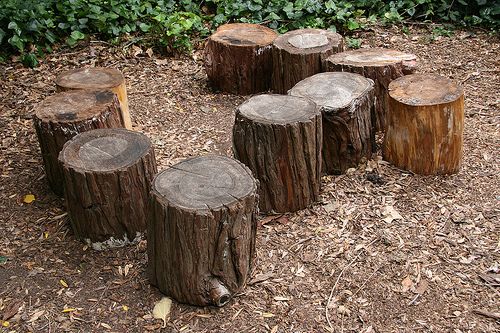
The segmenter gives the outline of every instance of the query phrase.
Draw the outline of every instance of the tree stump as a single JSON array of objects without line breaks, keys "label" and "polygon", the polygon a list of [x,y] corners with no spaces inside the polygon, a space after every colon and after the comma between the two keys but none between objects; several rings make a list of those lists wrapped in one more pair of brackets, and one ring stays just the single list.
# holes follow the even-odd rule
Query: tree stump
[{"label": "tree stump", "polygon": [[253,97],[238,107],[233,132],[233,149],[235,157],[249,167],[260,182],[259,201],[260,209],[265,212],[292,212],[305,208],[318,199],[320,187],[321,151],[322,132],[321,125],[321,114],[315,104],[310,100],[298,97],[283,95],[261,95]]},{"label": "tree stump", "polygon": [[41,150],[46,175],[50,188],[58,195],[63,195],[63,173],[58,161],[58,156],[65,143],[79,133],[94,129],[123,127],[119,103],[115,94],[110,91],[67,91],[49,97],[37,106],[33,119]]},{"label": "tree stump", "polygon": [[66,71],[57,76],[55,82],[58,91],[64,91],[78,89],[101,90],[111,90],[117,95],[120,102],[122,119],[125,128],[132,129],[132,127],[128,103],[125,80],[122,74],[119,70],[112,68],[90,67],[92,68],[82,68]]},{"label": "tree stump", "polygon": [[223,156],[204,156],[189,159],[175,165],[158,174],[153,180],[148,222],[148,274],[151,283],[159,288],[161,292],[174,298],[179,302],[202,306],[209,305],[224,306],[234,294],[243,288],[252,268],[255,249],[257,203],[257,182],[252,176],[250,170],[236,160]]},{"label": "tree stump", "polygon": [[337,33],[330,31],[318,29],[301,29],[291,31],[279,36],[274,40],[272,49],[273,63],[272,90],[277,93],[284,94],[298,82],[312,75],[325,71],[325,61],[327,57],[333,54],[344,50],[344,42],[342,36]]},{"label": "tree stump", "polygon": [[123,129],[98,129],[79,134],[65,144],[59,156],[59,160],[63,168],[64,176],[65,198],[72,229],[77,238],[91,244],[96,249],[101,249],[122,246],[139,239],[146,228],[147,208],[149,200],[150,183],[156,171],[156,164],[153,147],[148,137],[140,133]]},{"label": "tree stump", "polygon": [[322,172],[326,174],[340,174],[345,172],[348,168],[355,167],[361,162],[363,158],[370,160],[375,139],[371,121],[371,112],[374,107],[374,85],[373,81],[357,74],[337,72],[326,72],[317,74],[301,81],[289,91],[289,95],[311,98],[320,108],[323,119]]},{"label": "tree stump", "polygon": [[245,95],[252,94],[269,90],[272,71],[272,42],[276,38],[277,33],[266,27],[254,24],[234,23],[222,25],[213,35],[209,37],[205,50],[205,66],[209,81],[213,87],[222,91],[236,94]]},{"label": "tree stump", "polygon": [[449,174],[458,172],[461,164],[462,156],[464,116],[464,96],[463,89],[456,83],[447,78],[438,75],[428,74],[413,74],[394,80],[389,86],[389,111],[387,115],[387,129],[383,146],[383,158],[398,167],[419,174],[427,175],[434,174]]},{"label": "tree stump", "polygon": [[372,115],[372,122],[376,131],[385,131],[385,116],[388,107],[387,96],[387,92],[388,86],[391,81],[404,75],[413,73],[416,68],[416,56],[390,49],[378,48],[369,48],[367,49],[359,49],[335,54],[330,56],[326,61],[326,67],[327,71],[341,71],[357,73],[375,81],[375,95],[376,99],[374,112]]}]

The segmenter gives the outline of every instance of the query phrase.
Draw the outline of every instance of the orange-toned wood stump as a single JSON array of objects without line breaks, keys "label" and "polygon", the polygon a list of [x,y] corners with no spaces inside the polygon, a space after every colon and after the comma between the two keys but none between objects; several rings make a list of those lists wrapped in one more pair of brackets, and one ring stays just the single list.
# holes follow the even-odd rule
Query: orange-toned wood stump
[{"label": "orange-toned wood stump", "polygon": [[122,74],[119,70],[112,68],[90,67],[92,68],[82,68],[66,71],[57,76],[55,81],[57,90],[62,91],[77,89],[99,90],[103,89],[112,91],[117,95],[120,102],[121,111],[124,127],[128,129],[132,129],[131,121],[128,103],[125,80]]},{"label": "orange-toned wood stump", "polygon": [[222,91],[236,94],[245,95],[266,91],[270,88],[272,69],[272,43],[278,34],[267,27],[255,24],[234,23],[224,25],[218,28],[216,32],[209,37],[205,50],[205,66],[209,81],[214,88]]},{"label": "orange-toned wood stump", "polygon": [[273,65],[272,90],[277,93],[284,94],[298,82],[308,77],[326,70],[324,63],[327,57],[333,54],[344,50],[344,41],[341,35],[331,31],[319,29],[308,29],[310,28],[290,31],[277,37],[273,43]]},{"label": "orange-toned wood stump", "polygon": [[397,79],[389,84],[389,110],[387,114],[387,129],[383,146],[383,158],[398,167],[415,173],[427,175],[434,174],[449,174],[458,172],[461,164],[462,157],[464,115],[464,95],[463,90],[458,84],[447,78],[432,74],[413,74]]}]

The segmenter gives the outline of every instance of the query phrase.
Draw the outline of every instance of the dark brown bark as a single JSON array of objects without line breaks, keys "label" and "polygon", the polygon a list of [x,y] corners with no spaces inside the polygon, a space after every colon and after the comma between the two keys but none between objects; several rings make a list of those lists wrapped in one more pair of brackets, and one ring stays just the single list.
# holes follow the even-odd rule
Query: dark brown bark
[{"label": "dark brown bark", "polygon": [[63,176],[61,167],[58,161],[58,156],[65,143],[76,135],[89,130],[101,128],[115,128],[124,126],[121,116],[119,103],[116,95],[109,91],[68,91],[51,96],[37,106],[33,119],[39,142],[44,163],[47,180],[54,193],[61,196],[63,192]]},{"label": "dark brown bark", "polygon": [[188,159],[167,169],[156,176],[153,181],[148,222],[148,274],[151,283],[158,287],[160,291],[183,303],[202,306],[209,305],[224,306],[232,296],[243,288],[251,271],[255,252],[256,220],[258,196],[257,191],[257,181],[253,178],[249,169],[236,160],[223,156],[206,156]]},{"label": "dark brown bark", "polygon": [[394,50],[381,48],[370,48],[348,51],[335,54],[329,57],[326,61],[326,71],[340,71],[357,73],[375,81],[375,108],[372,117],[372,122],[376,131],[385,131],[385,118],[388,107],[387,90],[390,82],[395,79],[405,75],[413,73],[416,68],[416,56]]},{"label": "dark brown bark", "polygon": [[319,106],[323,116],[322,172],[328,174],[341,174],[351,167],[355,167],[364,159],[370,159],[374,142],[374,131],[372,130],[371,113],[374,107],[374,84],[372,80],[353,73],[329,72],[314,75],[300,82],[289,91],[290,95],[310,98]]},{"label": "dark brown bark", "polygon": [[236,158],[248,166],[260,182],[260,209],[265,212],[292,212],[305,208],[318,199],[320,187],[321,149],[322,134],[321,121],[321,114],[315,104],[307,99],[283,95],[261,95],[253,97],[238,107],[233,132],[233,150]]},{"label": "dark brown bark", "polygon": [[298,82],[305,78],[321,72],[325,71],[325,61],[327,57],[333,54],[344,50],[344,42],[342,36],[336,33],[330,31],[319,29],[300,29],[291,31],[279,36],[274,40],[272,49],[273,61],[272,90],[277,93],[284,94]]},{"label": "dark brown bark", "polygon": [[233,23],[224,25],[218,28],[216,32],[208,39],[205,50],[205,66],[209,81],[214,88],[222,91],[236,94],[245,95],[266,91],[269,89],[270,85],[272,69],[272,56],[271,49],[272,43],[277,35],[274,31],[266,27],[254,24]]},{"label": "dark brown bark", "polygon": [[143,134],[123,129],[100,129],[82,133],[66,143],[59,156],[59,160],[63,168],[66,203],[73,231],[77,238],[92,244],[95,249],[124,245],[139,238],[146,228],[147,208],[149,200],[150,183],[157,170],[153,147],[149,139]]}]

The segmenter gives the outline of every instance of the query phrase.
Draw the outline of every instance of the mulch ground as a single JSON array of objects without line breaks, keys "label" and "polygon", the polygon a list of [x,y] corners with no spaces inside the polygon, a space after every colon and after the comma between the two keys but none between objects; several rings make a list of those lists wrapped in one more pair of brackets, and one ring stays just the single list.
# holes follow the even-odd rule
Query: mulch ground
[{"label": "mulch ground", "polygon": [[[459,173],[451,176],[419,176],[394,168],[378,156],[344,175],[322,178],[321,201],[297,213],[263,218],[258,229],[256,266],[247,287],[223,308],[198,308],[175,303],[166,326],[152,316],[153,306],[163,295],[149,285],[145,273],[146,261],[145,242],[119,249],[97,252],[75,240],[69,228],[63,202],[49,191],[45,178],[38,144],[31,119],[35,104],[55,93],[54,78],[61,71],[81,66],[111,66],[120,69],[127,79],[130,108],[136,130],[144,132],[153,140],[160,170],[191,156],[207,154],[231,154],[231,132],[235,108],[244,98],[210,91],[199,51],[191,58],[157,58],[136,47],[118,48],[99,42],[91,42],[77,49],[63,50],[48,56],[37,69],[27,69],[16,63],[0,65],[0,312],[1,332],[362,332],[500,332],[500,187],[499,38],[484,31],[455,31],[454,36],[433,38],[427,27],[412,27],[407,35],[396,29],[377,29],[359,34],[364,46],[390,47],[416,54],[420,61],[420,72],[439,73],[462,83],[466,92],[466,109],[463,168]],[[22,202],[27,193],[35,196],[33,203]]]}]

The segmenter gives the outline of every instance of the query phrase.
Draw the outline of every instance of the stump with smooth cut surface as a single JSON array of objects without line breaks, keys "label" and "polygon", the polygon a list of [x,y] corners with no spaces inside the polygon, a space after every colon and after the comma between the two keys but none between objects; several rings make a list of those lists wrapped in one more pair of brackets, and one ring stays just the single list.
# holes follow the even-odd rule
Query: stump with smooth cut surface
[{"label": "stump with smooth cut surface", "polygon": [[89,68],[82,68],[70,70],[62,73],[58,75],[55,81],[57,90],[60,91],[64,91],[77,89],[98,90],[111,90],[117,95],[120,102],[122,122],[123,122],[125,128],[132,129],[131,121],[128,103],[125,80],[122,74],[119,70],[112,68],[93,67]]},{"label": "stump with smooth cut surface", "polygon": [[391,81],[404,75],[410,74],[415,71],[417,59],[415,55],[402,52],[396,50],[381,48],[369,48],[367,49],[360,49],[343,52],[331,55],[326,61],[326,70],[331,71],[340,71],[357,73],[371,79],[375,82],[375,95],[376,99],[374,112],[372,116],[373,125],[376,131],[385,131],[385,118],[388,106],[387,97],[387,92],[388,86]]},{"label": "stump with smooth cut surface", "polygon": [[344,50],[344,42],[342,36],[337,33],[331,31],[319,29],[311,29],[309,28],[290,31],[277,37],[273,43],[273,65],[272,90],[277,93],[284,94],[298,82],[305,78],[324,71],[325,67],[324,63],[327,57],[333,54]]},{"label": "stump with smooth cut surface", "polygon": [[214,34],[210,36],[207,42],[205,50],[205,67],[209,81],[213,87],[224,92],[245,95],[266,91],[269,89],[270,85],[272,69],[272,54],[271,50],[273,41],[276,37],[277,33],[266,27],[255,24],[233,23],[220,26]]},{"label": "stump with smooth cut surface", "polygon": [[447,78],[433,74],[413,74],[394,80],[389,86],[389,111],[387,115],[387,129],[383,146],[383,153],[384,159],[400,168],[424,175],[437,174],[449,174],[458,172],[461,164],[462,156],[464,116],[464,96],[463,89],[455,82]]},{"label": "stump with smooth cut surface", "polygon": [[63,173],[58,161],[58,156],[65,143],[76,135],[89,130],[101,128],[114,128],[123,127],[120,111],[120,105],[115,94],[110,91],[67,91],[49,97],[36,107],[33,119],[41,150],[47,180],[51,189],[58,195],[63,195]]},{"label": "stump with smooth cut surface", "polygon": [[371,113],[374,107],[374,84],[372,80],[357,74],[340,72],[327,72],[314,75],[300,82],[289,91],[290,95],[310,98],[318,105],[322,113],[323,119],[322,172],[326,174],[340,174],[345,172],[348,168],[355,167],[364,159],[370,159],[374,145],[374,134],[371,121]]},{"label": "stump with smooth cut surface", "polygon": [[91,244],[96,249],[121,246],[140,239],[141,234],[146,230],[147,206],[149,202],[150,183],[156,172],[156,165],[153,147],[148,137],[140,133],[124,129],[98,129],[77,135],[72,140],[67,142],[60,154],[59,160],[63,167],[66,204],[71,223],[72,230],[77,238]]},{"label": "stump with smooth cut surface", "polygon": [[308,99],[284,95],[259,95],[253,97],[238,107],[233,132],[233,150],[236,158],[249,167],[260,182],[259,201],[260,209],[265,212],[293,212],[307,207],[318,199],[320,187],[322,127],[321,126],[321,114],[313,101]]},{"label": "stump with smooth cut surface", "polygon": [[175,165],[158,174],[153,180],[148,222],[148,274],[151,283],[159,288],[161,292],[183,303],[202,306],[209,305],[224,306],[232,296],[243,288],[251,271],[255,253],[256,219],[258,197],[256,180],[252,176],[251,171],[238,161],[224,156],[204,156],[189,159]]}]

